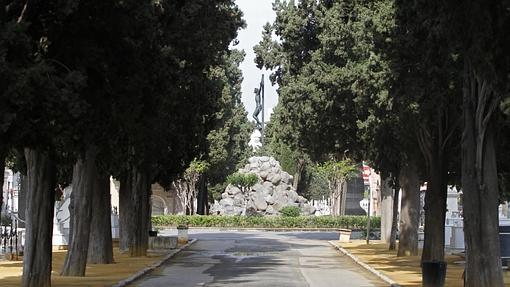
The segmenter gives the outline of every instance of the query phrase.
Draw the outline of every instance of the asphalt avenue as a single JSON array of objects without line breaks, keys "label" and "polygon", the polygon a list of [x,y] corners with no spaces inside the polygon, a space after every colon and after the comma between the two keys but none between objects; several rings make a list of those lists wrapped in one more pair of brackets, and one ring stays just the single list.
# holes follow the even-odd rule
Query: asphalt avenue
[{"label": "asphalt avenue", "polygon": [[[321,287],[338,286],[352,287],[384,286],[388,285],[366,271],[330,246],[328,240],[338,239],[337,233],[331,232],[275,232],[253,231],[237,231],[209,230],[190,230],[190,238],[198,238],[197,242],[157,269],[135,282],[132,286],[148,287],[153,286],[241,286],[245,287],[258,286]],[[175,235],[175,230],[163,230],[160,234]]]}]

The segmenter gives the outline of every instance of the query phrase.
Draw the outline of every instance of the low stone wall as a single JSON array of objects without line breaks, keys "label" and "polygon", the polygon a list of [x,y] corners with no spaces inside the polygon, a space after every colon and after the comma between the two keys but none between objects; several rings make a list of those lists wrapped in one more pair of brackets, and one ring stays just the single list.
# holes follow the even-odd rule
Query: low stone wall
[{"label": "low stone wall", "polygon": [[177,248],[177,237],[175,236],[151,236],[150,238],[149,236],[148,249],[151,250],[158,250],[173,249]]}]

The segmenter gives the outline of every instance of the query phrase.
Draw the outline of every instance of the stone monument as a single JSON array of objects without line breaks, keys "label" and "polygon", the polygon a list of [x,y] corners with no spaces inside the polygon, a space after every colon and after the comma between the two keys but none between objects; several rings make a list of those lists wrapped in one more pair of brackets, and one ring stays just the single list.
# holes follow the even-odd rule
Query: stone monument
[{"label": "stone monument", "polygon": [[243,168],[239,170],[239,173],[255,173],[259,178],[259,182],[250,188],[250,190],[244,193],[237,187],[229,185],[222,195],[222,199],[214,204],[211,209],[211,214],[228,215],[242,215],[245,211],[249,215],[278,215],[281,209],[287,206],[295,206],[300,208],[302,215],[310,215],[315,214],[316,208],[309,204],[307,199],[299,195],[292,187],[293,177],[281,169],[280,163],[271,157],[263,156],[261,157],[251,157],[248,164]]}]

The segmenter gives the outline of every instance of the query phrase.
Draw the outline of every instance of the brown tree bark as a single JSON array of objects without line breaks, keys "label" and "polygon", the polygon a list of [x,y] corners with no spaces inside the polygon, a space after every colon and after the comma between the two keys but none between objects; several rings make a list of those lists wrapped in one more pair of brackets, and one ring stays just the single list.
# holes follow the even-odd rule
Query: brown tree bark
[{"label": "brown tree bark", "polygon": [[302,193],[302,187],[301,183],[305,169],[306,165],[306,161],[303,159],[298,159],[297,164],[297,169],[295,175],[294,173],[293,182],[293,189],[300,194]]},{"label": "brown tree bark", "polygon": [[119,197],[119,247],[120,251],[124,253],[128,251],[129,233],[129,213],[131,212],[129,207],[131,195],[131,190],[132,190],[130,177],[129,177],[127,172],[120,177]]},{"label": "brown tree bark", "polygon": [[130,215],[130,221],[128,226],[129,238],[128,243],[129,253],[131,257],[135,257],[146,256],[148,245],[148,232],[150,228],[150,185],[148,173],[142,171],[135,167],[132,171],[132,191],[130,203],[131,210]]},{"label": "brown tree bark", "polygon": [[334,189],[330,196],[331,202],[331,215],[336,216],[340,216],[345,215],[346,205],[347,182],[346,181],[334,180],[335,181],[329,183],[330,189]]},{"label": "brown tree bark", "polygon": [[70,230],[68,250],[61,275],[66,276],[85,276],[87,260],[92,212],[92,200],[93,190],[95,186],[97,176],[96,157],[96,150],[92,147],[87,150],[84,158],[78,159],[73,168],[72,193],[71,201],[73,206],[71,218],[70,217],[72,227]]},{"label": "brown tree bark", "polygon": [[442,150],[432,149],[431,159],[428,168],[429,180],[427,183],[427,190],[425,194],[425,216],[424,239],[424,244],[421,261],[444,261],[445,233],[446,204],[447,192],[447,163]]},{"label": "brown tree bark", "polygon": [[343,180],[344,181],[341,181],[339,185],[340,191],[340,214],[341,216],[345,215],[346,209],[347,188],[347,181]]},{"label": "brown tree bark", "polygon": [[121,188],[119,196],[120,218],[119,222],[120,224],[121,248],[133,257],[145,256],[148,245],[148,232],[150,228],[150,185],[148,172],[143,172],[139,169],[135,167],[131,167],[126,173],[124,180],[121,180]]},{"label": "brown tree bark", "polygon": [[52,241],[54,205],[55,173],[55,165],[48,153],[37,149],[25,148],[25,156],[27,164],[27,193],[26,197],[27,201],[26,226],[22,282],[22,287],[40,287],[51,286]]},{"label": "brown tree bark", "polygon": [[489,83],[477,75],[468,61],[466,61],[463,97],[464,128],[462,139],[462,177],[464,228],[466,251],[465,287],[477,287],[503,286],[503,280],[500,256],[500,248],[498,230],[498,201],[499,197],[496,158],[494,139],[494,122],[493,115],[499,103],[499,99],[491,88]]},{"label": "brown tree bark", "polygon": [[425,203],[424,244],[421,261],[444,261],[445,233],[446,202],[447,194],[448,170],[448,143],[455,130],[456,125],[448,121],[448,117],[449,110],[446,103],[438,106],[436,118],[432,127],[421,126],[417,133],[419,145],[426,162],[428,179],[427,184],[427,189],[425,195]]},{"label": "brown tree bark", "polygon": [[93,264],[109,264],[114,263],[111,224],[111,206],[110,183],[109,176],[106,174],[99,174],[96,178],[95,185],[93,190],[92,203],[93,208],[89,239],[88,258],[88,263]]},{"label": "brown tree bark", "polygon": [[197,214],[202,215],[206,215],[207,213],[208,192],[207,185],[207,178],[206,174],[202,174],[198,182],[198,188],[199,190],[197,198]]},{"label": "brown tree bark", "polygon": [[418,255],[418,230],[419,222],[420,200],[420,184],[416,166],[414,163],[410,163],[401,169],[399,181],[402,189],[400,223],[399,244],[397,256],[414,256]]},{"label": "brown tree bark", "polygon": [[381,238],[384,242],[389,243],[391,238],[391,231],[393,215],[393,190],[390,185],[391,183],[391,178],[387,177],[382,180],[381,186]]},{"label": "brown tree bark", "polygon": [[394,192],[393,201],[393,209],[392,222],[390,239],[389,250],[396,250],[396,240],[398,228],[398,211],[399,201],[400,185],[397,177],[394,178],[395,183],[393,188]]},{"label": "brown tree bark", "polygon": [[332,190],[330,198],[331,202],[331,206],[330,211],[332,216],[339,216],[341,213],[341,201],[339,189],[339,185],[336,180],[329,183],[330,187],[330,190]]}]

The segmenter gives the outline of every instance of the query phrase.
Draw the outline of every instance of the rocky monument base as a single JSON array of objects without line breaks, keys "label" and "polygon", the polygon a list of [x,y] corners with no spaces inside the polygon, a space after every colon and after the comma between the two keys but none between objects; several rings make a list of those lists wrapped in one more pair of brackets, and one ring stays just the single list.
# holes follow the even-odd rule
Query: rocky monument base
[{"label": "rocky monument base", "polygon": [[239,170],[239,173],[253,173],[259,176],[259,182],[244,193],[237,187],[229,185],[222,195],[222,199],[214,204],[211,209],[211,214],[228,215],[278,215],[281,209],[287,206],[295,206],[300,208],[302,215],[311,215],[315,213],[315,207],[309,205],[307,199],[299,195],[292,187],[293,177],[281,169],[280,163],[271,157],[264,156],[260,157],[251,157],[248,164],[243,168]]}]

